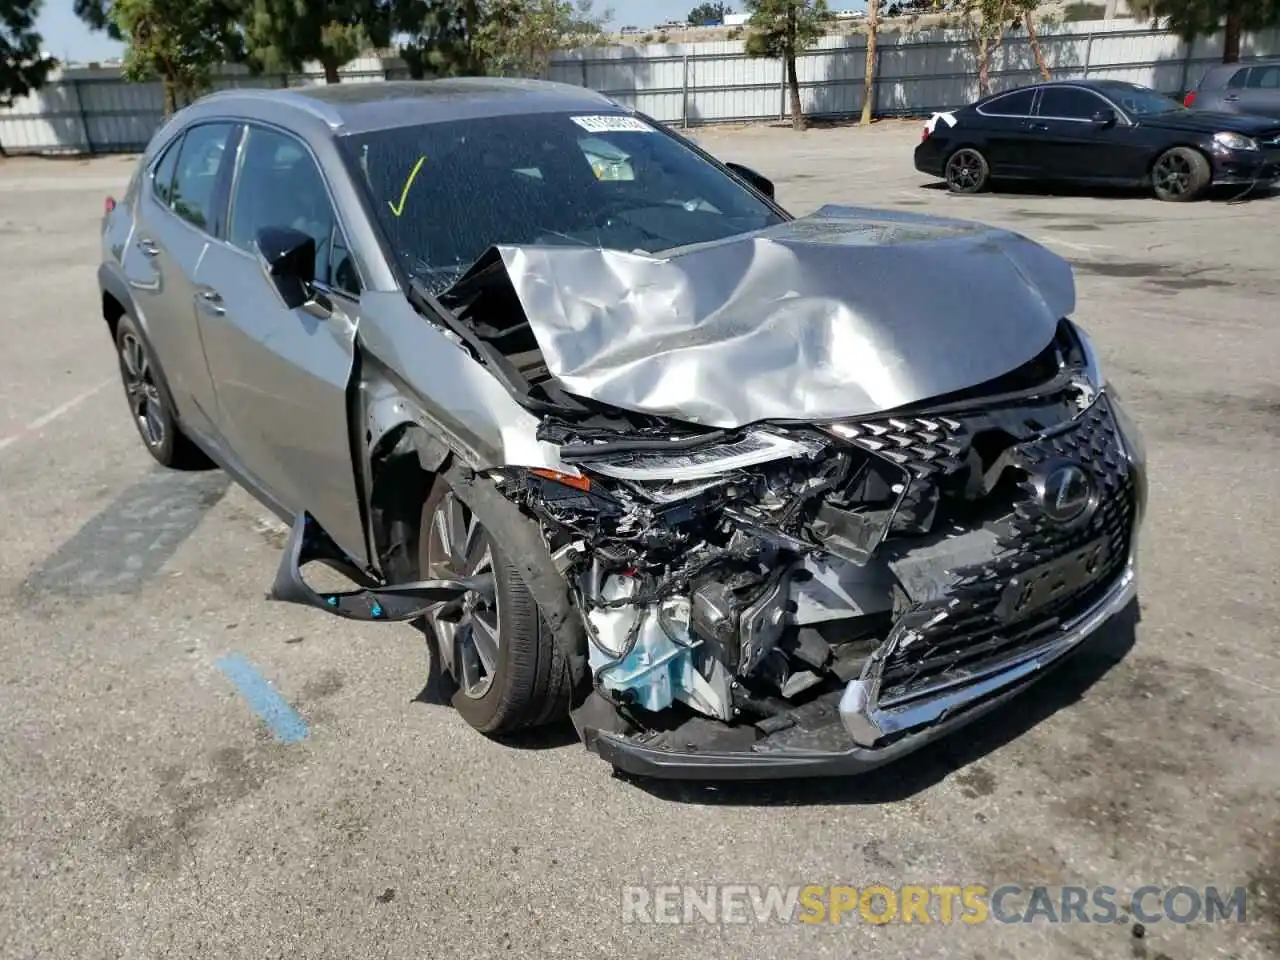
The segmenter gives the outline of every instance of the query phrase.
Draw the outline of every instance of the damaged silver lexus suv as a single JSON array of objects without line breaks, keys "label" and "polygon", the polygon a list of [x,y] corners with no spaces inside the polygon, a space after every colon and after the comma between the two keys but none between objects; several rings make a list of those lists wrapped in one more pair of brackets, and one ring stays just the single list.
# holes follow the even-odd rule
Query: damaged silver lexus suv
[{"label": "damaged silver lexus suv", "polygon": [[[1134,546],[1146,496],[1142,447],[1072,313],[1074,280],[1063,260],[1017,234],[952,220],[835,206],[795,219],[775,204],[771,182],[745,167],[721,164],[686,140],[595,92],[527,81],[453,80],[215,94],[183,110],[158,132],[120,202],[107,199],[99,284],[132,415],[151,454],[169,466],[220,465],[293,527],[271,595],[353,619],[420,622],[455,707],[473,727],[495,736],[571,716],[585,744],[622,771],[670,777],[760,777],[857,772],[912,750],[1023,689],[1135,598]],[[309,564],[327,564],[351,581],[336,592],[303,577]]]}]

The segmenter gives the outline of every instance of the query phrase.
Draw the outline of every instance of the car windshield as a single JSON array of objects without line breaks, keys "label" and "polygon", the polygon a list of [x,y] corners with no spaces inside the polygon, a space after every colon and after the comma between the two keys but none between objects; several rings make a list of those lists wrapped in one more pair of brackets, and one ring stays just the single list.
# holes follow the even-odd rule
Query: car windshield
[{"label": "car windshield", "polygon": [[1184,106],[1176,100],[1143,86],[1126,83],[1112,83],[1103,87],[1102,91],[1127,113],[1132,116],[1143,116],[1186,110]]},{"label": "car windshield", "polygon": [[451,284],[492,245],[579,245],[651,253],[762,229],[782,219],[768,204],[674,137],[629,114],[552,114],[479,118],[383,130],[344,137],[344,149],[369,190],[377,217],[404,269],[435,292]]}]

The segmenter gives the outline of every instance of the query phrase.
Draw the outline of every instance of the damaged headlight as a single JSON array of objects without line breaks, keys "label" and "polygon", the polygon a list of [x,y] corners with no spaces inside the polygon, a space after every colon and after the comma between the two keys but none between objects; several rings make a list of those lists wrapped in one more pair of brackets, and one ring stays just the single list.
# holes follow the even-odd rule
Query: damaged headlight
[{"label": "damaged headlight", "polygon": [[1259,149],[1258,143],[1252,138],[1236,132],[1224,131],[1213,134],[1213,140],[1215,144],[1229,150],[1255,151]]},{"label": "damaged headlight", "polygon": [[817,448],[804,442],[761,431],[753,431],[737,439],[669,452],[647,444],[643,447],[593,455],[590,447],[574,452],[573,460],[589,468],[591,472],[616,479],[640,482],[655,481],[691,482],[717,477],[732,471],[784,459],[807,456],[817,452]]}]

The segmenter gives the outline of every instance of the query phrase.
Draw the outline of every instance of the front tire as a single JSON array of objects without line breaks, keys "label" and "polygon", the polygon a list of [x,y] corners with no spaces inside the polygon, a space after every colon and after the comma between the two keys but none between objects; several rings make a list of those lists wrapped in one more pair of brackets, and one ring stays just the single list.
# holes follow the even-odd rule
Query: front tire
[{"label": "front tire", "polygon": [[420,575],[425,579],[474,578],[486,585],[454,604],[439,606],[425,616],[445,665],[450,664],[445,691],[457,711],[474,728],[489,736],[509,734],[554,722],[567,717],[572,691],[569,663],[544,620],[517,570],[503,554],[499,541],[457,497],[443,478],[437,478],[423,505],[418,543]]},{"label": "front tire", "polygon": [[181,430],[173,404],[147,342],[131,317],[125,314],[118,321],[115,337],[120,372],[132,419],[142,441],[153,458],[166,467],[182,470],[206,470],[216,466]]},{"label": "front tire", "polygon": [[976,194],[987,188],[990,178],[990,170],[988,162],[981,152],[971,147],[961,147],[949,156],[944,167],[944,178],[950,191],[959,194]]},{"label": "front tire", "polygon": [[1206,193],[1210,185],[1212,172],[1208,159],[1199,151],[1189,147],[1174,147],[1161,154],[1153,165],[1151,175],[1153,190],[1158,199],[1169,202],[1190,202],[1198,199]]}]

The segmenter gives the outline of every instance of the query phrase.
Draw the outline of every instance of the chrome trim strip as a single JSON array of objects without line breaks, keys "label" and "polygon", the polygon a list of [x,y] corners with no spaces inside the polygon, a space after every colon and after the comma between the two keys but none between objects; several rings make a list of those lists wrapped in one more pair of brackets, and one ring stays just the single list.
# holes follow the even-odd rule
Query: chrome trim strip
[{"label": "chrome trim strip", "polygon": [[881,707],[878,701],[878,679],[869,677],[852,680],[847,686],[839,704],[839,711],[843,724],[855,743],[863,747],[872,747],[885,736],[937,723],[958,709],[973,705],[1028,677],[1061,658],[1080,644],[1110,618],[1125,608],[1137,594],[1136,568],[1133,553],[1117,581],[1103,598],[1077,617],[1063,625],[1059,636],[1030,651],[1024,651],[994,665],[976,680],[958,689],[951,682],[938,688],[932,698],[915,699],[899,707]]}]

